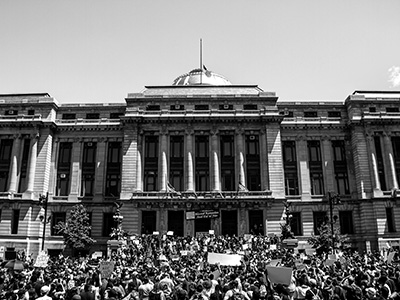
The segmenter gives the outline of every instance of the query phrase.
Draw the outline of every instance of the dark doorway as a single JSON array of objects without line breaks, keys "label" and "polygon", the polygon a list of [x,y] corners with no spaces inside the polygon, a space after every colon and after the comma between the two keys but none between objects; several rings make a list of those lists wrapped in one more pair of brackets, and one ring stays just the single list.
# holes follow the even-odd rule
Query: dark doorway
[{"label": "dark doorway", "polygon": [[199,232],[204,232],[208,233],[211,228],[211,219],[209,218],[205,218],[201,219],[196,219],[195,222],[195,234]]},{"label": "dark doorway", "polygon": [[156,211],[142,211],[142,234],[152,234],[155,230],[156,232],[157,215]]},{"label": "dark doorway", "polygon": [[263,220],[263,211],[261,210],[250,210],[248,211],[249,223],[249,232],[254,235],[260,235],[258,234],[264,235]]},{"label": "dark doorway", "polygon": [[184,211],[168,211],[168,231],[173,231],[175,236],[183,236],[184,234]]},{"label": "dark doorway", "polygon": [[231,211],[222,211],[221,218],[222,216],[222,235],[228,235],[230,236],[237,235],[238,220],[237,219],[237,213],[236,209]]}]

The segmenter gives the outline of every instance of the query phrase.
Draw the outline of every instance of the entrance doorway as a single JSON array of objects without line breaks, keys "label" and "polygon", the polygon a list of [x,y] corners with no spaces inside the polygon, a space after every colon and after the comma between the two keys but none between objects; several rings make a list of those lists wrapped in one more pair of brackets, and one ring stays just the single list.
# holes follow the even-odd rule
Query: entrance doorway
[{"label": "entrance doorway", "polygon": [[264,235],[264,231],[263,224],[264,223],[263,218],[263,211],[261,210],[250,210],[248,211],[249,223],[249,233],[253,234],[254,235],[260,235],[258,234]]},{"label": "entrance doorway", "polygon": [[175,236],[183,236],[184,234],[184,211],[168,211],[168,231],[173,231]]},{"label": "entrance doorway", "polygon": [[221,216],[222,222],[221,231],[222,235],[228,235],[230,236],[237,235],[238,226],[237,211],[235,210],[232,210],[228,211],[221,211]]},{"label": "entrance doorway", "polygon": [[209,218],[204,218],[200,219],[195,219],[195,234],[197,234],[199,232],[203,232],[208,233],[211,228],[211,219]]},{"label": "entrance doorway", "polygon": [[157,212],[155,211],[142,211],[142,219],[141,230],[142,234],[151,234],[155,231],[156,231],[157,216]]}]

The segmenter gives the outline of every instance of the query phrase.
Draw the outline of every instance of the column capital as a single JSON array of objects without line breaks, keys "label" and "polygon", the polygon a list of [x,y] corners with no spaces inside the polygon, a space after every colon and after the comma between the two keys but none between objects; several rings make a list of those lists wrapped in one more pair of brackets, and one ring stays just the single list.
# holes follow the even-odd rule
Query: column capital
[{"label": "column capital", "polygon": [[298,141],[306,141],[307,140],[306,136],[305,136],[299,135],[301,136],[296,136],[295,140]]},{"label": "column capital", "polygon": [[14,134],[13,137],[14,140],[18,139],[22,139],[22,135],[20,134]]},{"label": "column capital", "polygon": [[33,139],[39,140],[38,139],[40,138],[40,134],[38,133],[32,133],[34,134],[30,134],[30,138]]},{"label": "column capital", "polygon": [[194,132],[193,128],[189,128],[185,130],[185,134],[188,135],[193,135],[194,133]]}]

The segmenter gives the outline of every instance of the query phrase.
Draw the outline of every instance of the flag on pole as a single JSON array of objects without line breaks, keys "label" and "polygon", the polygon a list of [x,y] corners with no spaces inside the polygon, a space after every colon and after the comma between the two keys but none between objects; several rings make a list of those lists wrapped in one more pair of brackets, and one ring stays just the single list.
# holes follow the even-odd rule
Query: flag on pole
[{"label": "flag on pole", "polygon": [[181,193],[177,191],[176,190],[172,185],[173,184],[170,184],[167,180],[167,193],[175,194],[180,197],[181,197]]},{"label": "flag on pole", "polygon": [[238,189],[239,192],[249,192],[249,191],[246,187],[242,182],[239,182]]}]

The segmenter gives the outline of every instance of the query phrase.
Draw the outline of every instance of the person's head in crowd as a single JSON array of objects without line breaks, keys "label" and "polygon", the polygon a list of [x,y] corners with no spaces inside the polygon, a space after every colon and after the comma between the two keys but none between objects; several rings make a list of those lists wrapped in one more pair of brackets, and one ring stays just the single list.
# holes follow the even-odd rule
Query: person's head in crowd
[{"label": "person's head in crowd", "polygon": [[50,291],[50,287],[47,285],[43,285],[40,289],[40,295],[42,296],[47,295]]}]

